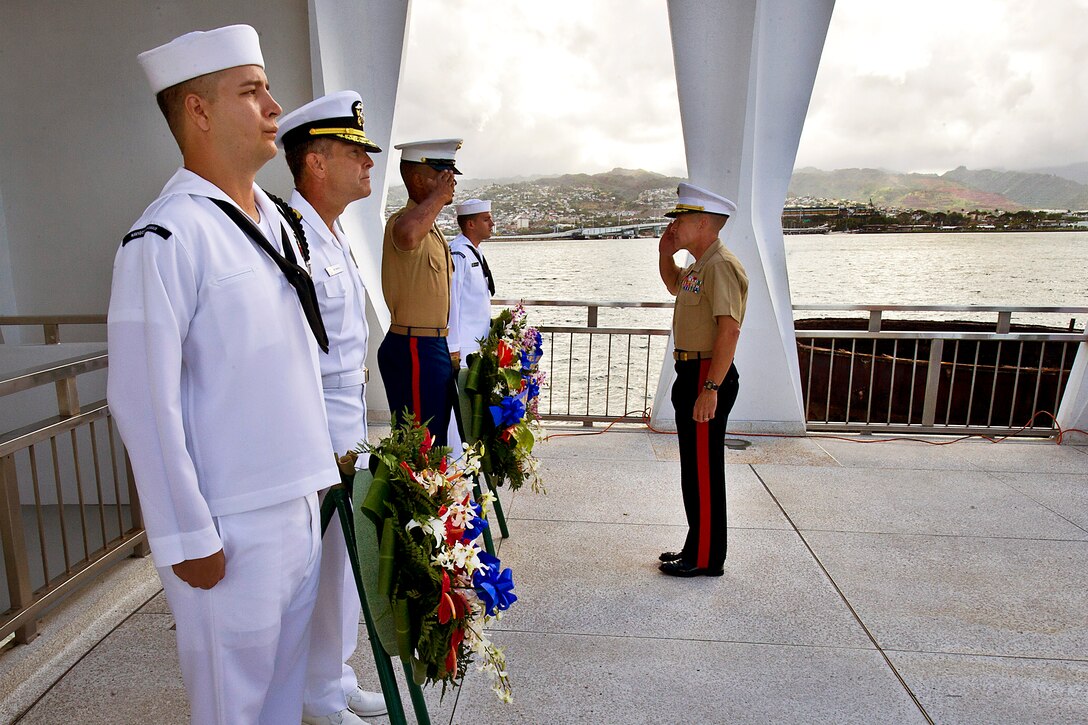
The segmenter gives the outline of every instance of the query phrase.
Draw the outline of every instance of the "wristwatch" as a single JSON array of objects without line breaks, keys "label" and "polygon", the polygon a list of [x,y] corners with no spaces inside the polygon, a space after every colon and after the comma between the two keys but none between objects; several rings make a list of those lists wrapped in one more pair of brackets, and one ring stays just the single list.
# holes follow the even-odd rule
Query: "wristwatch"
[{"label": "wristwatch", "polygon": [[711,391],[718,391],[721,386],[708,379],[704,382],[703,389]]}]

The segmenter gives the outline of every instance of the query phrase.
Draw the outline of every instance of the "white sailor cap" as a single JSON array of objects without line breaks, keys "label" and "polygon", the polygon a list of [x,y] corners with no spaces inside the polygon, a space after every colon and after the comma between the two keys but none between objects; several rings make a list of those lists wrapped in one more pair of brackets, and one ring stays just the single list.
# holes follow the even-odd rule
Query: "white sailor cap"
[{"label": "white sailor cap", "polygon": [[440,171],[449,170],[456,174],[462,174],[454,165],[456,151],[461,148],[462,139],[456,138],[450,138],[397,144],[394,148],[402,152],[401,160],[410,162],[426,164]]},{"label": "white sailor cap", "polygon": [[472,215],[491,211],[491,200],[471,199],[456,205],[456,214],[458,217]]},{"label": "white sailor cap", "polygon": [[208,31],[198,31],[187,33],[165,44],[139,54],[138,60],[148,79],[153,95],[180,83],[206,74],[244,65],[265,66],[257,32],[251,26],[242,24],[228,26]]},{"label": "white sailor cap", "polygon": [[675,208],[665,213],[666,217],[673,218],[685,213],[697,212],[731,216],[737,209],[735,203],[724,197],[692,184],[681,182],[677,190],[678,200]]},{"label": "white sailor cap", "polygon": [[360,95],[354,91],[347,90],[329,94],[310,102],[281,118],[275,143],[282,148],[290,148],[306,141],[318,138],[331,138],[359,145],[372,152],[381,152],[381,148],[366,136],[363,129],[364,123],[363,105]]}]

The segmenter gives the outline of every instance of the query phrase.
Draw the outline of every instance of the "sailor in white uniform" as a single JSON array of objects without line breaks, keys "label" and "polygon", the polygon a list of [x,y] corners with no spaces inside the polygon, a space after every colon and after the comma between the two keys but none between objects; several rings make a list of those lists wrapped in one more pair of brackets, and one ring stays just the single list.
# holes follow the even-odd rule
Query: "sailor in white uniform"
[{"label": "sailor in white uniform", "polygon": [[276,154],[274,139],[280,107],[270,95],[257,34],[250,26],[234,26],[188,34],[139,57],[185,162],[127,235],[116,255],[108,318],[109,404],[131,458],[149,545],[175,620],[179,659],[194,723],[300,723],[311,614],[318,585],[320,542],[317,492],[338,480],[321,394],[318,347],[328,348],[303,250],[274,202],[254,184],[255,173]]},{"label": "sailor in white uniform", "polygon": [[[290,200],[308,241],[318,300],[329,339],[329,354],[321,357],[322,386],[333,448],[339,456],[357,447],[367,436],[365,394],[368,329],[366,318],[366,291],[339,217],[349,203],[371,195],[370,170],[374,163],[369,154],[382,150],[364,135],[362,99],[354,91],[342,91],[319,98],[281,118],[276,142],[283,147],[296,187]],[[324,535],[318,600],[314,612],[302,721],[310,725],[360,725],[362,716],[382,715],[386,711],[383,694],[362,691],[355,672],[347,663],[358,643],[361,607],[342,530],[335,518]],[[360,468],[366,465],[365,453],[356,462]]]},{"label": "sailor in white uniform", "polygon": [[[495,291],[494,280],[484,255],[479,249],[480,244],[491,237],[494,227],[489,200],[470,199],[456,206],[457,219],[461,232],[449,245],[454,267],[451,285],[451,298],[448,342],[451,355],[459,358],[461,367],[467,367],[467,355],[480,349],[480,340],[489,334],[491,319],[491,300]],[[455,420],[450,420],[449,439],[455,460],[461,455],[461,443]]]}]

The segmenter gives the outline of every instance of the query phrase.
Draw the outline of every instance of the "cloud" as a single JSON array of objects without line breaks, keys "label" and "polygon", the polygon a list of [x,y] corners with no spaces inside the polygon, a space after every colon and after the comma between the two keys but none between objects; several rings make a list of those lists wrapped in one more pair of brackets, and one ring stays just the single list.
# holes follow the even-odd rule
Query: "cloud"
[{"label": "cloud", "polygon": [[[1088,0],[1049,0],[1043,4],[1001,0],[917,0],[909,4],[837,0],[796,162],[823,168],[880,167],[904,171],[942,171],[956,166],[1026,168],[1084,160],[1083,128],[1088,126],[1088,76],[1082,69],[1088,50]],[[480,0],[414,0],[393,140],[464,136],[460,167],[472,178],[605,170],[616,166],[639,167],[682,176],[685,164],[665,0],[553,0],[547,3]]]},{"label": "cloud", "polygon": [[1088,3],[1070,0],[1041,3],[921,0],[892,13],[887,5],[839,1],[831,24],[798,157],[798,164],[829,168],[864,166],[909,171],[942,171],[956,166],[1022,168],[1080,161],[1084,156],[1083,129],[1088,122],[1088,91],[1081,61],[1088,53],[1088,37],[1071,29],[1088,26]]},{"label": "cloud", "polygon": [[545,3],[415,0],[412,7],[408,48],[394,130],[395,141],[451,135],[466,138],[458,163],[468,176],[482,177],[606,170],[620,165],[682,173],[684,158],[666,9],[660,0],[557,1]]}]

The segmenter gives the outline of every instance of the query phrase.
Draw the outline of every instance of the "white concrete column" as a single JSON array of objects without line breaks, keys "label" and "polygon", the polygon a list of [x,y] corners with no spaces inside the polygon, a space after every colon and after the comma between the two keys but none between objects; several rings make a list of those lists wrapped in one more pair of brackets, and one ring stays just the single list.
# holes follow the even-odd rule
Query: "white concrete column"
[{"label": "white concrete column", "polygon": [[368,317],[370,328],[368,363],[371,375],[367,391],[368,409],[380,417],[388,406],[377,368],[376,351],[391,320],[382,292],[380,271],[385,217],[384,212],[390,178],[398,178],[399,153],[392,150],[392,134],[397,94],[402,72],[408,26],[410,0],[309,0],[311,51],[314,97],[341,90],[356,90],[363,98],[366,133],[384,152],[373,155],[375,164],[371,171],[372,193],[370,197],[351,203],[340,219],[350,239],[369,296]]},{"label": "white concrete column", "polygon": [[[1056,415],[1058,424],[1063,430],[1074,429],[1088,432],[1088,341],[1080,343],[1061,403]],[[1088,445],[1088,435],[1080,433],[1068,433],[1062,442]]]},{"label": "white concrete column", "polygon": [[[736,201],[739,209],[723,230],[723,242],[742,260],[750,280],[748,306],[736,360],[742,388],[730,420],[730,430],[802,433],[805,426],[792,313],[780,217],[834,1],[812,0],[802,3],[785,0],[669,0],[669,14],[689,179]],[[671,402],[661,389],[672,377],[671,349],[663,364],[662,381],[654,407],[654,425],[668,427],[674,424]]]}]

